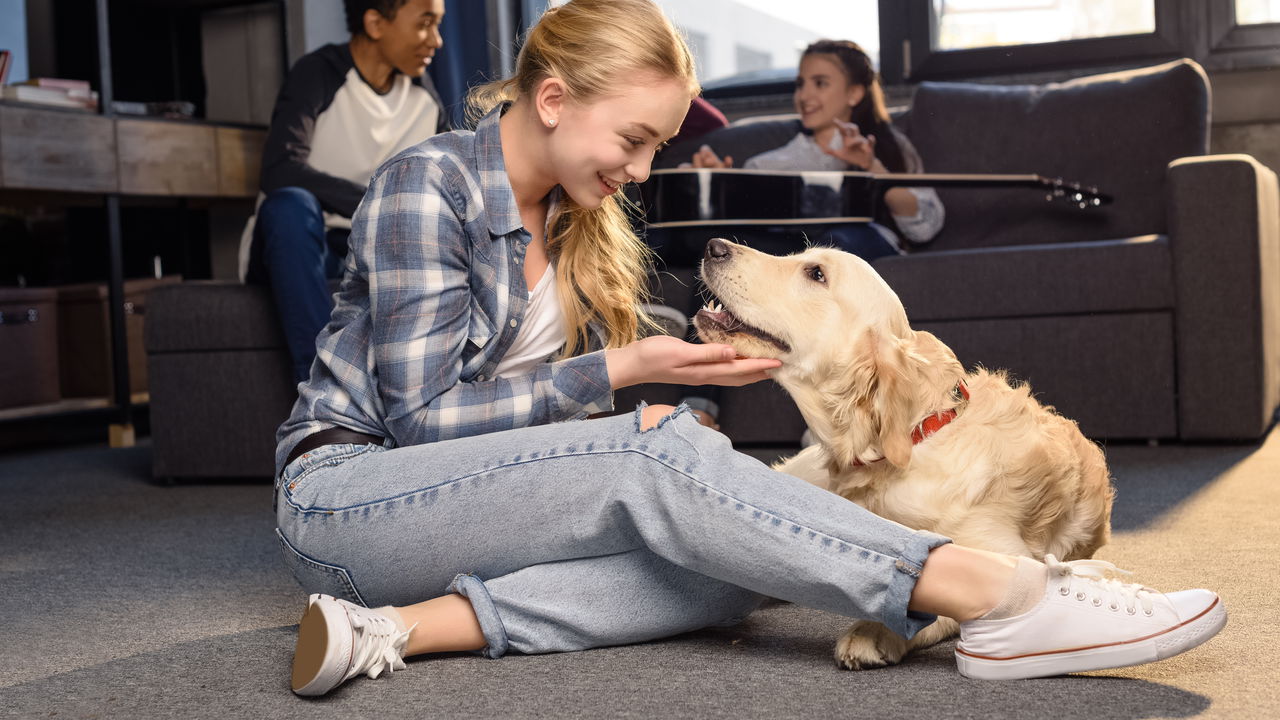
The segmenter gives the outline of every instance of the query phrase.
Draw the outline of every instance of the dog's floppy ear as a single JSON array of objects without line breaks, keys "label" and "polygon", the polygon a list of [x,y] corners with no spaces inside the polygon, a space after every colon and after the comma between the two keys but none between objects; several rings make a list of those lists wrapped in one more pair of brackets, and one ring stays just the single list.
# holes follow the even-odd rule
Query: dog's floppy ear
[{"label": "dog's floppy ear", "polygon": [[892,338],[881,343],[883,349],[877,355],[878,389],[873,399],[874,417],[881,448],[887,462],[904,469],[909,463],[913,445],[912,434],[916,420],[915,393],[911,380],[914,374],[910,365],[913,359],[910,350],[911,340]]},{"label": "dog's floppy ear", "polygon": [[856,339],[849,356],[854,360],[840,369],[828,391],[832,404],[833,417],[839,429],[835,435],[848,442],[832,448],[835,462],[842,466],[852,464],[872,444],[878,445],[887,462],[902,468],[909,463],[912,446],[912,426],[915,421],[914,391],[911,386],[912,338],[900,339],[873,329],[869,329]]}]

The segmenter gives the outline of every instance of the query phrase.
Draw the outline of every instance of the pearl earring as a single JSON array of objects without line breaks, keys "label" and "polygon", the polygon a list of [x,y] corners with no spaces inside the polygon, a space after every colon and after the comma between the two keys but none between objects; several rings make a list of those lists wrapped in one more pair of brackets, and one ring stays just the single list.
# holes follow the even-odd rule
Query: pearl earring
[{"label": "pearl earring", "polygon": [[549,120],[548,121],[548,126],[551,127],[555,127],[556,123],[556,119],[551,119]]}]

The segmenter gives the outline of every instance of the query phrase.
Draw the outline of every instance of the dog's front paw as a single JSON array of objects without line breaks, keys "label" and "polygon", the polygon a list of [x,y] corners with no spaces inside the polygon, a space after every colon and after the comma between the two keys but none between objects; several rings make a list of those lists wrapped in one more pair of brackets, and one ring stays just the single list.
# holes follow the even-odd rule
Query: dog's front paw
[{"label": "dog's front paw", "polygon": [[835,659],[844,668],[854,670],[875,668],[898,663],[906,653],[907,646],[905,641],[886,627],[878,623],[859,621],[853,624],[837,643],[835,649]]}]

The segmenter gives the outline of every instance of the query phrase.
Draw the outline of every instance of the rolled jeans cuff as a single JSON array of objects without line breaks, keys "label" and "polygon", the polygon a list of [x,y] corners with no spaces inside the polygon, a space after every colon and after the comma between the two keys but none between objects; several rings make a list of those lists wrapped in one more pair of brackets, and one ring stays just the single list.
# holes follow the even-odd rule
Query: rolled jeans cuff
[{"label": "rolled jeans cuff", "polygon": [[886,627],[908,640],[921,630],[936,621],[937,615],[907,610],[916,583],[919,578],[929,554],[932,549],[951,542],[949,538],[926,531],[915,531],[907,540],[895,563],[897,572],[892,575],[883,621]]},{"label": "rolled jeans cuff", "polygon": [[469,599],[486,641],[486,647],[479,652],[486,657],[495,658],[502,657],[509,649],[509,639],[494,602],[483,581],[473,574],[458,574],[449,585],[448,591],[459,594]]}]

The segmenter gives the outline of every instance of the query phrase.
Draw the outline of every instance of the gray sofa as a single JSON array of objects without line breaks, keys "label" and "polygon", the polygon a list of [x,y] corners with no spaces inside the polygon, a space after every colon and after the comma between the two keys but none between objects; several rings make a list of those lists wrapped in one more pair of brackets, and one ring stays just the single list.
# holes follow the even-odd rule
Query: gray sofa
[{"label": "gray sofa", "polygon": [[[1001,368],[1030,383],[1040,399],[1076,420],[1090,437],[1120,439],[1245,440],[1262,436],[1280,399],[1280,214],[1275,174],[1246,156],[1208,156],[1209,88],[1204,72],[1191,61],[1037,87],[926,82],[917,88],[910,111],[898,121],[933,172],[1034,173],[1092,182],[1118,198],[1112,207],[1087,213],[1050,203],[1028,190],[940,189],[948,214],[946,228],[930,246],[906,256],[884,258],[873,264],[902,298],[915,327],[933,332],[950,345],[964,364]],[[190,283],[157,289],[151,296],[147,328],[155,476],[165,477],[270,476],[274,428],[289,411],[293,393],[286,350],[266,292],[229,283]],[[760,383],[723,391],[721,425],[726,435],[742,445],[793,445],[805,427],[793,404],[775,384]],[[733,125],[667,150],[661,164],[674,165],[703,143],[742,159],[785,142],[796,132],[794,122],[776,121]],[[669,305],[686,308],[696,285],[693,268],[667,267],[655,277],[655,289]],[[615,397],[618,408],[634,407],[635,401],[674,402],[679,389],[655,385],[624,389]]]},{"label": "gray sofa", "polygon": [[[917,147],[930,173],[1034,173],[1092,183],[1117,197],[1114,205],[1086,213],[1025,189],[939,189],[947,211],[946,227],[931,244],[909,255],[880,258],[873,265],[902,299],[915,328],[931,331],[951,346],[965,365],[1004,368],[1096,438],[1231,440],[1258,438],[1268,428],[1280,397],[1280,240],[1276,174],[1245,155],[1208,156],[1209,88],[1203,69],[1189,60],[1044,86],[1003,86],[961,83],[921,83],[908,112],[896,121]],[[739,443],[794,442],[804,427],[797,411],[777,387],[760,384],[723,392],[721,428]],[[702,144],[742,160],[791,139],[798,126],[793,120],[735,124],[668,149],[660,165],[674,166]],[[669,303],[682,308],[694,283],[689,268],[668,267],[660,290]],[[750,245],[751,230],[739,228],[692,231],[683,242],[697,244],[712,236],[731,234]],[[668,403],[677,396],[673,389],[653,386],[626,393]]]}]

